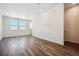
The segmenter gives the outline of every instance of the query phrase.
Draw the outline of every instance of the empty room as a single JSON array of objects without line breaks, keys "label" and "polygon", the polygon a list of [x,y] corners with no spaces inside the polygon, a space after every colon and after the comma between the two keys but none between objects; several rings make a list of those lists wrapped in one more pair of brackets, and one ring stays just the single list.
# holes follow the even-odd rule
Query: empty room
[{"label": "empty room", "polygon": [[71,4],[65,3],[66,4],[62,3],[0,3],[0,56],[78,56],[79,54],[79,40],[78,31],[79,33],[78,26],[78,20],[79,18],[78,19],[79,14],[78,16],[79,8],[79,4],[75,4],[69,3]]}]

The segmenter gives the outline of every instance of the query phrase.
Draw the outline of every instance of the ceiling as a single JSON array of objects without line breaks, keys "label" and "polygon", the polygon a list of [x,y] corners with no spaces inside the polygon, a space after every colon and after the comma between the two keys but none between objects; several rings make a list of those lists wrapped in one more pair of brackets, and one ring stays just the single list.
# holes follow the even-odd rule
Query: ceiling
[{"label": "ceiling", "polygon": [[79,3],[65,3],[64,5],[64,9],[68,9],[73,7],[79,5]]},{"label": "ceiling", "polygon": [[56,3],[0,3],[0,12],[4,15],[8,16],[17,17],[27,18],[31,18],[37,15],[38,14],[39,14],[48,10],[52,8],[57,5],[59,4]]}]

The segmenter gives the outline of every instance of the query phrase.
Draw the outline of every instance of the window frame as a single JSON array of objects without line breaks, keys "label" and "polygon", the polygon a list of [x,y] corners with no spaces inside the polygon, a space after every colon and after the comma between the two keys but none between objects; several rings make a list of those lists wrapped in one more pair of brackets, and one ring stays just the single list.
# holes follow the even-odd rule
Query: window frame
[{"label": "window frame", "polygon": [[[18,30],[24,30],[22,31],[26,30],[26,20],[18,20]],[[25,26],[24,24],[25,29],[20,29],[20,22],[23,22],[21,21],[25,22]]]}]

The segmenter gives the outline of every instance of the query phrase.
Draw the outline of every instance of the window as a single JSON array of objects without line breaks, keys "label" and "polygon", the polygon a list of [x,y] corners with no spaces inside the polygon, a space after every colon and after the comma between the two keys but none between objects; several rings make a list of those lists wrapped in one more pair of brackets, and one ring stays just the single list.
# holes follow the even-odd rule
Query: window
[{"label": "window", "polygon": [[25,30],[26,26],[25,28],[26,22],[27,21],[21,20],[19,22],[19,29],[21,30]]},{"label": "window", "polygon": [[19,20],[14,19],[10,20],[10,30],[25,30],[26,28],[26,21],[24,20]]},{"label": "window", "polygon": [[17,20],[10,20],[10,29],[13,30],[17,30]]}]

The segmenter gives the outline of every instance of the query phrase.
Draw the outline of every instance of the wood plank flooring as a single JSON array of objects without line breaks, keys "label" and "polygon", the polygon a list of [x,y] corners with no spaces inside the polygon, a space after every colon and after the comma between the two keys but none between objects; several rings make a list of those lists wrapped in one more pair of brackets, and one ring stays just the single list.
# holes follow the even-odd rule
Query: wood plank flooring
[{"label": "wood plank flooring", "polygon": [[24,36],[20,37],[15,37],[9,38],[5,38],[2,40],[0,40],[0,56],[78,56],[79,54],[79,50],[74,48],[72,47],[74,46],[67,46],[69,45],[62,46],[52,42],[42,39],[33,37],[34,36]]}]

